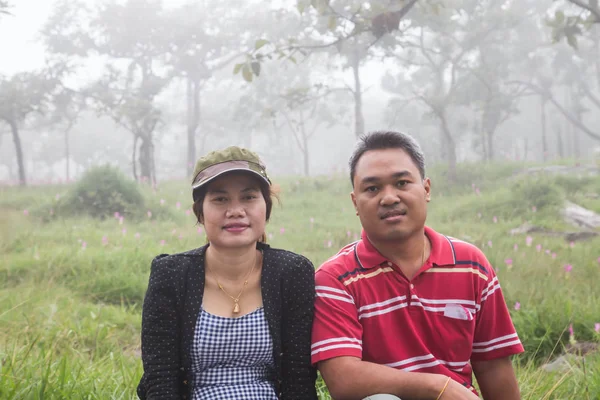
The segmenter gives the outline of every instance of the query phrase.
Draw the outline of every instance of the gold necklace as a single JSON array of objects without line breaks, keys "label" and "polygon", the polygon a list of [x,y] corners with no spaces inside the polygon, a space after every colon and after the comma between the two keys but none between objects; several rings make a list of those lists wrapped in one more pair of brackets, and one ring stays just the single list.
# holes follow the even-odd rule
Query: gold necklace
[{"label": "gold necklace", "polygon": [[220,290],[226,295],[234,301],[234,306],[232,312],[237,315],[240,311],[239,300],[245,289],[248,283],[248,280],[255,268],[258,263],[259,257],[257,254],[255,262],[254,262],[252,267],[246,276],[242,287],[240,291],[236,297],[232,296],[225,290],[223,286],[219,281],[218,275],[215,270],[209,267],[209,269],[214,273],[216,282]]}]

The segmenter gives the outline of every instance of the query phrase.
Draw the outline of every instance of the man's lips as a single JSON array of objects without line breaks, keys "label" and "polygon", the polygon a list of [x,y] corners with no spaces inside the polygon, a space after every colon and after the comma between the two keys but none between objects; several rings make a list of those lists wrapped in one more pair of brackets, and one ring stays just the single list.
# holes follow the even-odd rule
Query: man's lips
[{"label": "man's lips", "polygon": [[382,214],[380,214],[380,219],[386,220],[391,219],[400,219],[398,218],[404,216],[407,214],[406,210],[392,210],[394,211],[389,211]]}]

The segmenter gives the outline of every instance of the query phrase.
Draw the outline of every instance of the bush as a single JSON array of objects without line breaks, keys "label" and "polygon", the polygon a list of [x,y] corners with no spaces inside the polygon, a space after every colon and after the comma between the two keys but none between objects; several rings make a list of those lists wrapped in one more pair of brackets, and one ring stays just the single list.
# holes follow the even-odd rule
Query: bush
[{"label": "bush", "polygon": [[65,198],[59,202],[56,211],[56,216],[84,215],[102,219],[113,217],[116,212],[124,216],[138,216],[145,212],[144,199],[136,183],[132,180],[126,178],[117,168],[106,165],[90,168],[83,176],[71,189]]}]

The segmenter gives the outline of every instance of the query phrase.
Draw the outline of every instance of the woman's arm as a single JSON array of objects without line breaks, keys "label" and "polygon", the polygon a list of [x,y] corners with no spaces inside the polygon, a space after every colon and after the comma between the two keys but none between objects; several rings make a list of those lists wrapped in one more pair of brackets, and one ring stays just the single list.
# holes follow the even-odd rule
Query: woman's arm
[{"label": "woman's arm", "polygon": [[177,309],[177,287],[179,279],[173,265],[177,259],[160,255],[152,261],[151,272],[148,287],[143,304],[142,319],[142,358],[144,370],[144,376],[140,384],[139,392],[145,393],[144,398],[150,400],[181,399],[179,376],[180,358],[179,335]]},{"label": "woman's arm", "polygon": [[282,347],[282,365],[281,400],[292,400],[296,399],[307,400],[317,399],[315,384],[316,380],[316,369],[311,366],[311,336],[315,293],[314,272],[314,267],[308,259],[301,257],[299,265],[295,265],[284,272],[283,310]]}]

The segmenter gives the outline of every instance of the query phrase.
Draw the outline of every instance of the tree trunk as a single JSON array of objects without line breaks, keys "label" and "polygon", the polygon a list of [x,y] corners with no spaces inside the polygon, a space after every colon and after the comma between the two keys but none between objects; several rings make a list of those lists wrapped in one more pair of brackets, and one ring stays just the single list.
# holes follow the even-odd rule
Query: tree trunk
[{"label": "tree trunk", "polygon": [[139,155],[140,173],[140,177],[143,183],[155,183],[155,178],[152,171],[153,159],[154,147],[152,142],[152,138],[149,134],[148,136],[141,136],[141,142]]},{"label": "tree trunk", "polygon": [[[579,125],[583,125],[581,107],[579,100],[576,96],[573,89],[571,87],[570,92],[570,102],[574,116]],[[573,152],[575,159],[580,159],[581,155],[581,152],[579,136],[580,129],[574,125],[573,130],[572,140]]]},{"label": "tree trunk", "polygon": [[200,83],[188,77],[187,82],[187,170],[187,176],[190,177],[193,172],[196,160],[196,136],[200,119]]},{"label": "tree trunk", "polygon": [[546,162],[548,158],[547,132],[546,119],[546,113],[545,109],[546,105],[546,100],[544,97],[540,97],[541,103],[541,132],[543,159],[544,162]]},{"label": "tree trunk", "polygon": [[137,168],[137,164],[136,166],[137,160],[136,154],[137,152],[137,144],[139,137],[139,136],[134,134],[134,139],[132,153],[132,168],[134,180],[137,182],[138,181]]},{"label": "tree trunk", "polygon": [[26,186],[27,182],[26,181],[26,176],[24,164],[22,147],[17,124],[16,122],[11,120],[12,121],[7,121],[10,125],[16,152],[18,168],[19,182],[20,186]]},{"label": "tree trunk", "polygon": [[309,157],[308,144],[308,140],[305,134],[303,134],[303,146],[302,150],[303,154],[304,173],[307,178],[310,174],[309,167]]},{"label": "tree trunk", "polygon": [[69,124],[66,128],[64,134],[66,135],[64,136],[65,142],[65,149],[66,169],[66,181],[69,182],[70,180],[70,145],[69,134],[73,124]]},{"label": "tree trunk", "polygon": [[448,167],[448,173],[447,177],[450,182],[456,182],[456,166],[457,162],[456,151],[456,147],[445,117],[445,110],[442,110],[439,116],[441,121],[442,141],[445,144]]},{"label": "tree trunk", "polygon": [[557,150],[559,158],[562,159],[565,157],[564,146],[562,138],[562,129],[560,124],[557,124],[555,131],[556,132]]},{"label": "tree trunk", "polygon": [[488,159],[490,162],[494,160],[495,156],[495,152],[494,141],[493,132],[491,131],[487,131],[486,138],[487,136],[487,144],[488,148],[487,149],[487,153]]},{"label": "tree trunk", "polygon": [[363,113],[362,94],[362,87],[360,77],[360,61],[359,57],[356,52],[352,61],[352,65],[354,80],[354,90],[355,126],[355,137],[358,138],[365,134],[365,125]]}]

